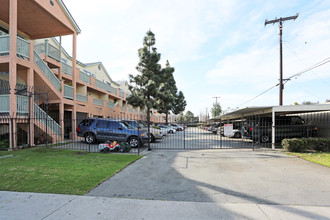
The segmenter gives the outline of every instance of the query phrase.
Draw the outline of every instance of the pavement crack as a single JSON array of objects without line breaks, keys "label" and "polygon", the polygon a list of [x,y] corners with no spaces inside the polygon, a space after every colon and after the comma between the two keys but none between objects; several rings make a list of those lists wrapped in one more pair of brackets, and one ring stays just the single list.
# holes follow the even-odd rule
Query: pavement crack
[{"label": "pavement crack", "polygon": [[71,199],[67,202],[50,213],[41,219],[42,220],[46,219],[47,218],[51,215],[65,206],[80,196],[76,196],[72,199]]}]

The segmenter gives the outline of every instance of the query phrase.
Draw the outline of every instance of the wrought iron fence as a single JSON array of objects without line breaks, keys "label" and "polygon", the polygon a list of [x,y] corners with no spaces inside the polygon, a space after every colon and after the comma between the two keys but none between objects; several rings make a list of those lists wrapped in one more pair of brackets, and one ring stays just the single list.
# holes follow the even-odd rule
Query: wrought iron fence
[{"label": "wrought iron fence", "polygon": [[[238,120],[211,122],[183,122],[171,120],[166,123],[164,118],[155,118],[155,116],[149,124],[144,118],[120,117],[100,118],[102,117],[88,118],[86,113],[79,113],[76,118],[72,118],[72,112],[65,112],[64,116],[60,117],[55,109],[49,111],[48,115],[35,106],[35,112],[34,116],[12,118],[7,115],[1,115],[0,120],[0,137],[7,137],[9,144],[9,137],[12,132],[12,124],[17,126],[13,129],[18,148],[28,146],[33,138],[34,145],[40,145],[55,148],[86,151],[91,152],[100,152],[100,148],[99,144],[116,141],[119,142],[127,142],[132,146],[131,153],[138,154],[149,149],[178,150],[211,149],[253,149],[266,148],[271,149],[274,144],[278,147],[281,147],[281,141],[286,138],[319,137],[326,138],[330,138],[330,112],[281,115],[275,117],[275,122],[272,122],[271,117],[265,116],[255,116],[243,118]],[[1,150],[5,148],[0,146]],[[150,125],[149,131],[148,124]]]}]

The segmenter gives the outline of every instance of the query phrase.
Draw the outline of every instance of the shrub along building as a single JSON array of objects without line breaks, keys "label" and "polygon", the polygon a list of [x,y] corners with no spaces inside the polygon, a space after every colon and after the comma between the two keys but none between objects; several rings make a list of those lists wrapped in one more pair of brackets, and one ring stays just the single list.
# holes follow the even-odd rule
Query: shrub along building
[{"label": "shrub along building", "polygon": [[[84,63],[77,61],[77,35],[82,32],[64,4],[62,0],[2,0],[0,7],[0,81],[1,85],[0,100],[0,117],[1,135],[6,133],[3,128],[8,128],[10,148],[14,148],[22,144],[34,146],[35,133],[48,133],[47,137],[53,142],[61,141],[67,136],[76,137],[75,131],[76,125],[81,119],[89,117],[122,117],[134,119],[144,119],[146,114],[145,109],[135,108],[127,104],[126,99],[129,95],[127,83],[123,82],[118,83],[112,80],[104,66],[101,62],[91,63]],[[72,55],[68,54],[61,46],[60,42],[54,38],[66,35],[72,35]],[[27,135],[24,140],[19,140],[16,135],[21,132]],[[151,120],[159,120],[162,115],[154,114]]]}]

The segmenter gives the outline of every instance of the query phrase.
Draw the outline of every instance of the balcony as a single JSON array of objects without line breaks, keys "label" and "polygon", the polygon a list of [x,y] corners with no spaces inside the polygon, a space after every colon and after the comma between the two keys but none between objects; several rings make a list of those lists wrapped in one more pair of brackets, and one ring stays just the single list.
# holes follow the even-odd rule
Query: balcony
[{"label": "balcony", "polygon": [[90,84],[91,84],[91,76],[81,71],[80,71],[79,75],[79,79],[84,82]]},{"label": "balcony", "polygon": [[114,88],[108,84],[101,81],[97,79],[95,79],[95,86],[106,91],[115,95],[117,95],[117,89]]},{"label": "balcony", "polygon": [[94,105],[103,106],[103,100],[95,99],[94,97],[93,102]]},{"label": "balcony", "polygon": [[64,83],[64,98],[70,99],[73,100],[73,94],[74,88],[72,86],[66,85]]},{"label": "balcony", "polygon": [[66,74],[67,75],[72,76],[72,71],[73,73],[72,69],[73,68],[69,65],[62,62],[62,73]]},{"label": "balcony", "polygon": [[117,103],[111,102],[113,101],[108,101],[107,103],[107,107],[109,108],[113,108],[112,109],[116,106]]},{"label": "balcony", "polygon": [[46,56],[51,58],[59,62],[61,61],[61,53],[60,49],[59,49],[48,43],[48,41],[47,41],[44,43],[35,45],[34,48],[35,51],[39,54],[45,54]]},{"label": "balcony", "polygon": [[[16,95],[17,104],[17,108],[16,110],[18,115],[27,114],[29,113],[29,97],[26,96]],[[4,94],[6,95],[0,95],[0,113],[9,113],[9,94]]]},{"label": "balcony", "polygon": [[[30,47],[30,43],[27,41],[19,37],[17,37],[17,56],[25,58],[30,58],[29,53]],[[4,35],[0,36],[0,56],[8,56],[9,54],[9,35]]]},{"label": "balcony", "polygon": [[88,103],[88,99],[86,95],[76,94],[76,100],[79,101],[83,102]]}]

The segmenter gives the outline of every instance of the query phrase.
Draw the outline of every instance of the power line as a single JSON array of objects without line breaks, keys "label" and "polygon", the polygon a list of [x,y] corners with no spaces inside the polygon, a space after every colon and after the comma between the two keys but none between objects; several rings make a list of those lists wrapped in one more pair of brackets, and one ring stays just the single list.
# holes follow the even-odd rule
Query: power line
[{"label": "power line", "polygon": [[[327,58],[309,67],[304,70],[297,73],[291,76],[286,79],[283,80],[285,80],[284,84],[288,82],[290,80],[295,77],[300,76],[305,73],[323,65],[330,62],[330,57]],[[257,98],[266,93],[272,89],[278,86],[279,84],[279,83],[271,87],[263,92],[259,94],[253,98],[245,102],[238,106],[239,107],[240,107],[245,104]]]}]

